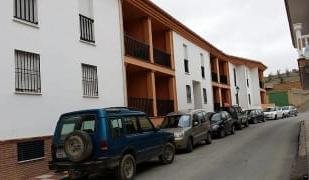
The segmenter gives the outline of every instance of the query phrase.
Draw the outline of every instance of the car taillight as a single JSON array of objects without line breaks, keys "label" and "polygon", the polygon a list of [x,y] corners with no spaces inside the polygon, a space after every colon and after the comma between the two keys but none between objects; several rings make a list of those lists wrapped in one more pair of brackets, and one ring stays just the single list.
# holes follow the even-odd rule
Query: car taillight
[{"label": "car taillight", "polygon": [[100,149],[103,151],[107,151],[108,149],[108,143],[105,141],[101,141],[100,144]]}]

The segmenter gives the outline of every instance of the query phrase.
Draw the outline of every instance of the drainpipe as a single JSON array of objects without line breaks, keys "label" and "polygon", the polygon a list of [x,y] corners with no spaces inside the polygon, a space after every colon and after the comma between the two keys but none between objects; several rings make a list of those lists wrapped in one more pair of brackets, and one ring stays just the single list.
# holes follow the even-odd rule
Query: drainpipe
[{"label": "drainpipe", "polygon": [[121,51],[122,65],[123,83],[124,106],[128,106],[127,89],[126,69],[125,64],[124,57],[125,59],[124,36],[123,22],[122,5],[122,0],[118,0],[119,21],[120,31],[120,37]]}]

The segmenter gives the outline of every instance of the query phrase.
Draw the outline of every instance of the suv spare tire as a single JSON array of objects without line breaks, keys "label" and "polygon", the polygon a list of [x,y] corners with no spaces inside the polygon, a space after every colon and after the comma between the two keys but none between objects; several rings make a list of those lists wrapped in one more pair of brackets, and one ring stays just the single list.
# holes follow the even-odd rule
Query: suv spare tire
[{"label": "suv spare tire", "polygon": [[64,150],[70,161],[71,160],[73,162],[81,162],[86,160],[91,156],[93,148],[92,140],[89,134],[85,132],[79,131],[75,131],[68,135],[64,141]]}]

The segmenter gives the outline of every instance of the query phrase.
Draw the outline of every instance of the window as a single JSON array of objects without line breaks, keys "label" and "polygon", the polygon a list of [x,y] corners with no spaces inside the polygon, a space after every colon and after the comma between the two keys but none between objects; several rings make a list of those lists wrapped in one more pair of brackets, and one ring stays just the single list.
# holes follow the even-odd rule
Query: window
[{"label": "window", "polygon": [[251,104],[251,96],[252,95],[248,94],[248,99],[250,106]]},{"label": "window", "polygon": [[134,134],[139,133],[139,130],[137,122],[137,118],[135,117],[128,117],[124,119],[124,124],[126,129],[126,133],[130,135],[130,134]]},{"label": "window", "polygon": [[201,70],[202,78],[205,78],[205,67],[203,66],[201,66]]},{"label": "window", "polygon": [[143,116],[141,117],[139,117],[139,121],[141,129],[143,132],[153,131],[154,127],[153,126],[147,117]]},{"label": "window", "polygon": [[81,40],[93,43],[95,43],[94,31],[94,27],[93,10],[93,4],[92,0],[79,0],[79,10],[80,16],[79,14],[80,26],[80,38]]},{"label": "window", "polygon": [[16,18],[25,21],[35,24],[38,24],[37,9],[37,0],[14,0],[14,18]]},{"label": "window", "polygon": [[42,158],[44,157],[44,141],[42,140],[38,140],[36,141],[31,141],[19,143],[17,145],[18,162],[26,161],[31,160]]},{"label": "window", "polygon": [[186,89],[187,99],[187,103],[192,103],[191,94],[191,89],[190,85],[186,85]]},{"label": "window", "polygon": [[236,88],[237,86],[237,78],[236,69],[234,67],[233,71],[234,77],[234,84]]},{"label": "window", "polygon": [[247,86],[249,89],[249,79],[247,77],[246,82],[247,82]]},{"label": "window", "polygon": [[207,92],[206,88],[203,88],[203,94],[204,104],[207,104]]},{"label": "window", "polygon": [[187,45],[183,44],[184,54],[184,68],[186,73],[189,73],[189,67],[188,54],[188,50]]},{"label": "window", "polygon": [[186,58],[184,61],[184,65],[185,73],[189,73],[189,62]]},{"label": "window", "polygon": [[121,118],[111,118],[110,121],[110,127],[112,139],[113,137],[114,139],[117,138],[121,137],[123,135],[123,131],[122,120]]},{"label": "window", "polygon": [[41,84],[40,65],[40,55],[32,53],[16,50],[15,51],[15,90],[16,92],[35,93],[41,93]]},{"label": "window", "polygon": [[90,65],[82,64],[82,75],[83,91],[83,95],[86,96],[93,97],[97,97],[98,95],[98,84],[97,71],[97,67],[95,66]]}]

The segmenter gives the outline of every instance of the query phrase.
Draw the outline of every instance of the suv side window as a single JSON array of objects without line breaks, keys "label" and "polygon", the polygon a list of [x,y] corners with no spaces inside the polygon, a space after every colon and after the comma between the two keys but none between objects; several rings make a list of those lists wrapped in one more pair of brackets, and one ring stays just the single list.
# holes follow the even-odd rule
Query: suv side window
[{"label": "suv side window", "polygon": [[110,118],[110,130],[112,138],[115,139],[121,137],[123,134],[123,130],[122,119],[120,118]]},{"label": "suv side window", "polygon": [[204,123],[206,120],[204,115],[203,112],[199,112],[197,115],[198,119],[200,123]]},{"label": "suv side window", "polygon": [[124,119],[124,123],[126,130],[126,132],[128,135],[133,134],[139,133],[139,129],[137,121],[137,117],[132,116],[130,117],[125,117]]},{"label": "suv side window", "polygon": [[139,120],[140,126],[142,131],[145,132],[153,131],[154,129],[153,125],[152,124],[149,119],[145,116],[141,116],[140,118],[139,116]]}]

